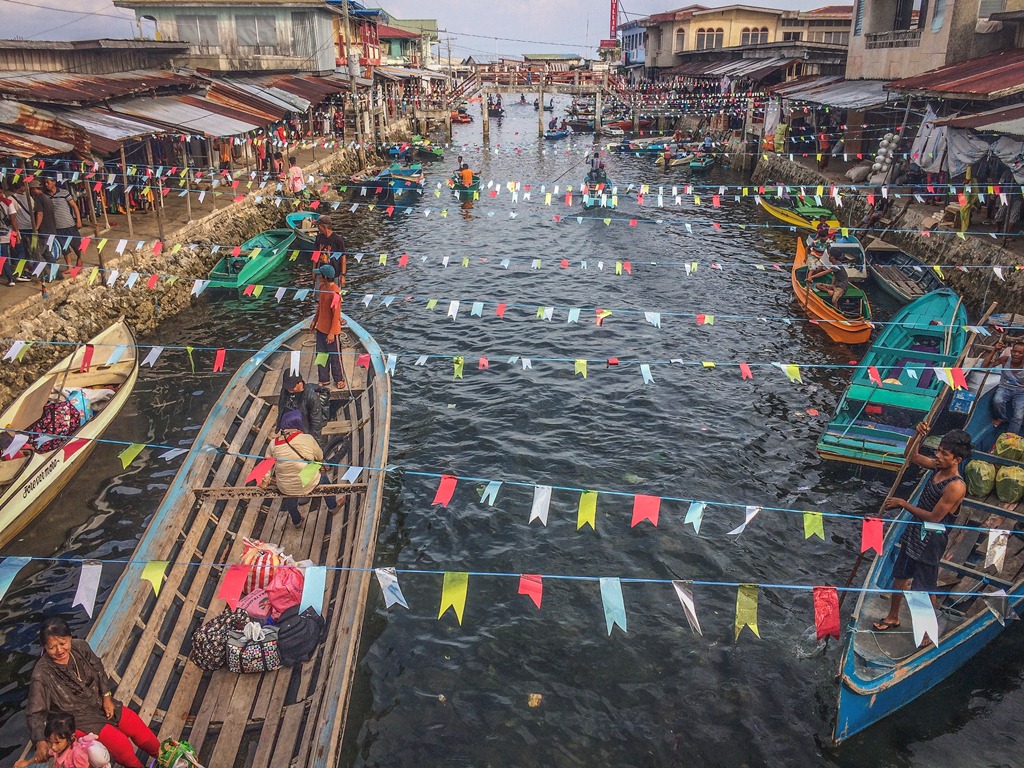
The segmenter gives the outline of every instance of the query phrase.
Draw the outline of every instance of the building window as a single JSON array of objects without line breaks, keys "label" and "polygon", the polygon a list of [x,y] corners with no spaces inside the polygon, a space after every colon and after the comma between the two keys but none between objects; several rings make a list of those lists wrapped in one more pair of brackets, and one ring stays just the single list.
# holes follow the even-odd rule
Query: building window
[{"label": "building window", "polygon": [[175,20],[179,39],[188,42],[193,46],[208,48],[215,48],[220,46],[217,18],[215,15],[176,15]]},{"label": "building window", "polygon": [[786,27],[804,27],[804,20],[797,18],[785,18],[781,20],[781,26]]},{"label": "building window", "polygon": [[724,31],[721,27],[716,29],[710,28],[698,28],[696,35],[696,44],[695,48],[698,50],[705,50],[723,47],[724,41]]},{"label": "building window", "polygon": [[856,0],[856,5],[854,25],[854,36],[860,36],[863,30],[864,10],[864,5],[867,0]]},{"label": "building window", "polygon": [[759,29],[743,28],[741,35],[741,45],[748,45],[767,44],[769,32],[767,27],[763,27]]},{"label": "building window", "polygon": [[849,41],[849,32],[828,31],[822,32],[810,32],[807,38],[808,42],[839,44],[848,45]]},{"label": "building window", "polygon": [[275,16],[267,14],[235,15],[237,40],[240,47],[256,49],[255,53],[266,52],[257,49],[277,48],[278,40],[277,20]]},{"label": "building window", "polygon": [[802,40],[803,32],[783,32],[783,42],[798,42]]},{"label": "building window", "polygon": [[314,55],[315,45],[312,17],[311,12],[291,12],[292,38],[292,48],[293,56],[305,59],[312,59]]},{"label": "building window", "polygon": [[755,42],[758,44],[767,44],[769,41],[769,31],[767,27],[762,27],[758,33],[758,38]]},{"label": "building window", "polygon": [[751,44],[751,31],[749,27],[742,28],[741,37],[741,45],[745,46]]},{"label": "building window", "polygon": [[685,46],[686,32],[685,28],[681,28],[676,31],[675,38],[675,51],[680,52],[685,51]]},{"label": "building window", "polygon": [[931,26],[931,32],[937,32],[942,29],[944,22],[944,15],[946,4],[946,0],[936,0],[933,15]]}]

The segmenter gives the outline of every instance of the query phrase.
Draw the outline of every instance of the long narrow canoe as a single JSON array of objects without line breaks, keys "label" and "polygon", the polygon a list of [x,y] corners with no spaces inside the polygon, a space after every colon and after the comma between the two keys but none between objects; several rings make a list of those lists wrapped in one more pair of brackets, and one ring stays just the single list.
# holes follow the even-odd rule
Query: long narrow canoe
[{"label": "long narrow canoe", "polygon": [[667,167],[688,167],[697,155],[690,151],[684,151],[679,154],[673,155],[670,159],[666,161],[666,156],[663,154],[658,156],[655,162],[657,165],[665,167],[667,163]]},{"label": "long narrow canoe", "polygon": [[855,370],[849,387],[817,445],[817,451],[823,458],[894,470],[902,466],[907,442],[914,434],[915,425],[926,417],[937,399],[949,392],[949,388],[932,372],[932,367],[954,367],[966,344],[967,313],[959,297],[950,289],[945,288],[928,294],[902,309],[884,329]]},{"label": "long narrow canoe", "polygon": [[[19,433],[29,436],[29,442],[12,458],[0,461],[0,546],[6,545],[51,502],[80,468],[108,426],[116,419],[135,386],[139,366],[134,334],[122,317],[88,342],[92,349],[92,361],[87,371],[81,370],[89,346],[80,347],[56,364],[16,399],[0,416],[5,432],[5,445]],[[95,414],[61,445],[78,438],[86,440],[68,457],[60,446],[45,452],[35,449],[36,438],[34,426],[43,414],[43,407],[49,401],[61,399],[61,391],[84,389],[114,389],[114,394],[105,402],[94,406]]]},{"label": "long narrow canoe", "polygon": [[295,234],[297,238],[307,243],[313,243],[317,235],[317,223],[320,218],[321,214],[311,211],[298,211],[286,214],[286,224]]},{"label": "long narrow canoe", "polygon": [[283,261],[296,237],[296,232],[292,229],[275,229],[262,232],[241,245],[239,255],[227,255],[217,263],[209,275],[209,288],[238,289],[254,283],[265,276]]},{"label": "long narrow canoe", "polygon": [[[900,617],[901,628],[885,632],[875,632],[872,624],[886,615],[898,542],[909,524],[921,528],[905,511],[889,526],[881,556],[874,559],[864,584],[865,591],[860,594],[848,631],[841,661],[837,719],[832,738],[837,745],[906,705],[959,669],[1013,622],[997,619],[998,603],[993,602],[991,611],[981,593],[1006,590],[1009,607],[1021,611],[1024,593],[1024,503],[1004,504],[993,494],[985,499],[966,497],[956,521],[957,529],[951,530],[939,573],[938,590],[951,593],[941,598],[938,609],[939,644],[919,649],[914,641],[909,611],[904,604]],[[974,457],[999,465],[1012,465],[1024,468],[1024,464],[988,454],[996,437],[989,413],[991,391],[979,398],[966,427],[975,445]],[[985,567],[989,528],[1010,531],[1002,568]],[[931,473],[927,473],[909,500],[915,505]]]},{"label": "long narrow canoe", "polygon": [[[806,282],[807,268],[806,248],[802,239],[798,238],[796,255],[793,266],[791,276],[793,290],[798,302],[806,314],[814,320],[834,341],[850,344],[858,344],[868,341],[872,328],[870,321],[871,311],[866,295],[859,287],[851,283],[841,300],[839,307],[832,305],[828,294],[818,289],[807,290]],[[831,275],[817,279],[824,282],[831,282]]]},{"label": "long narrow canoe", "polygon": [[937,274],[918,259],[898,248],[875,238],[866,248],[867,263],[870,274],[881,289],[893,298],[902,303],[908,303],[929,292],[941,289],[945,285]]},{"label": "long narrow canoe", "polygon": [[811,205],[801,204],[797,199],[790,202],[781,199],[777,200],[777,204],[768,203],[762,197],[761,204],[762,208],[768,213],[787,224],[812,231],[816,229],[819,217],[825,215],[827,224],[834,229],[839,228],[840,224],[833,212],[826,208]]},{"label": "long narrow canoe", "polygon": [[[305,509],[302,527],[293,526],[276,492],[242,484],[273,438],[281,380],[297,350],[305,381],[315,381],[315,346],[307,318],[280,335],[237,370],[211,412],[92,629],[88,639],[111,673],[117,696],[137,710],[161,737],[185,738],[198,748],[202,764],[223,768],[281,766],[325,767],[338,765],[374,556],[390,426],[390,385],[380,350],[368,333],[349,318],[342,335],[342,359],[348,390],[331,392],[337,416],[326,424],[322,433],[330,442],[325,463],[332,486],[321,486],[315,495],[337,495],[340,504],[332,514],[318,497]],[[326,639],[310,662],[265,674],[238,675],[228,671],[204,672],[187,659],[194,629],[223,610],[225,602],[216,596],[227,563],[237,563],[243,551],[243,536],[277,544],[296,559],[328,566],[323,614],[327,623]],[[170,561],[158,596],[141,577],[146,561]],[[352,485],[337,480],[349,466],[363,468]],[[355,365],[358,354],[369,354],[369,369]]]},{"label": "long narrow canoe", "polygon": [[618,205],[618,192],[611,180],[606,174],[602,182],[596,183],[585,178],[581,186],[582,200],[584,209],[602,208],[615,209]]}]

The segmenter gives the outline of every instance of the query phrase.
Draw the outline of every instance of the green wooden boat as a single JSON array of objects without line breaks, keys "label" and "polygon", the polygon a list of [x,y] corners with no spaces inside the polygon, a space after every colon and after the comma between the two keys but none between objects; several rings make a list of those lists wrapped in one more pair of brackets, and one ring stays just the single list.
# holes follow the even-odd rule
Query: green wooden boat
[{"label": "green wooden boat", "polygon": [[453,192],[460,201],[467,202],[475,199],[480,188],[480,175],[474,173],[472,184],[468,186],[464,185],[457,174],[452,174],[451,184]]},{"label": "green wooden boat", "polygon": [[933,367],[955,367],[965,345],[967,316],[960,297],[948,287],[929,293],[903,308],[879,336],[854,372],[851,383],[817,445],[817,451],[823,458],[894,470],[903,466],[905,448],[915,432],[915,425],[930,413],[937,400],[944,397],[950,390],[934,372]]},{"label": "green wooden boat", "polygon": [[209,289],[242,289],[247,285],[253,284],[266,275],[283,261],[297,234],[291,229],[274,229],[262,232],[241,245],[239,254],[230,254],[221,259],[209,274]]}]

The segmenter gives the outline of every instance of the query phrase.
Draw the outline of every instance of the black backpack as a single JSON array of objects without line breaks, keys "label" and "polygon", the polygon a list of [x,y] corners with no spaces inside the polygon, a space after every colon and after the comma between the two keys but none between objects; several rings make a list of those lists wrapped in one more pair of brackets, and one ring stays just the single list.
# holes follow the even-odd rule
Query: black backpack
[{"label": "black backpack", "polygon": [[326,623],[313,607],[307,607],[300,615],[297,604],[285,610],[278,621],[278,649],[283,666],[290,667],[302,663],[311,659],[317,648],[326,637]]}]

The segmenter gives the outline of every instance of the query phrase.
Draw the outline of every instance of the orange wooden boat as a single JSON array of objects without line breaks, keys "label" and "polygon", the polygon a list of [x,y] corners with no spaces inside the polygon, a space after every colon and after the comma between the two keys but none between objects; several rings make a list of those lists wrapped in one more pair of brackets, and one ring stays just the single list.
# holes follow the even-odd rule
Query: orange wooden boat
[{"label": "orange wooden boat", "polygon": [[[806,278],[808,269],[806,248],[802,239],[798,239],[796,254],[791,275],[793,291],[804,312],[816,322],[835,341],[848,344],[864,343],[869,340],[872,328],[870,321],[871,311],[866,295],[860,288],[851,283],[840,300],[838,308],[832,304],[828,293],[815,287],[807,291]],[[828,275],[815,279],[815,286],[830,282],[833,276]]]}]

